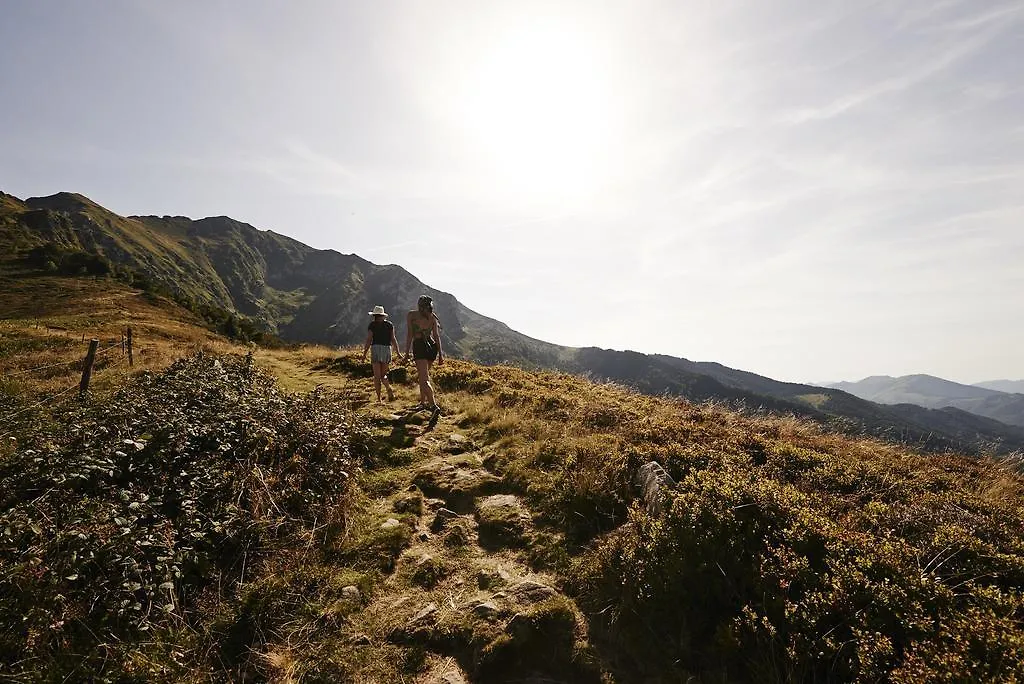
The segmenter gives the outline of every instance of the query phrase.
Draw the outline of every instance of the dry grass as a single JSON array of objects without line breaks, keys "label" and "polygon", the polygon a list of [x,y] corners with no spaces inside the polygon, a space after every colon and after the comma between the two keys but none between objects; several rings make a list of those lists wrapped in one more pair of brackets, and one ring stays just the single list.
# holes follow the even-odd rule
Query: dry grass
[{"label": "dry grass", "polygon": [[[100,352],[94,370],[92,390],[100,394],[123,383],[132,372],[162,369],[178,358],[199,349],[218,352],[239,351],[245,349],[205,329],[191,313],[166,300],[150,298],[115,281],[52,277],[6,278],[0,278],[5,297],[0,302],[0,343],[4,352],[0,357],[0,374],[9,382],[8,393],[44,397],[76,385],[81,378],[81,368],[91,339],[98,339]],[[133,331],[134,366],[130,369],[121,351],[121,336],[129,326]]]},{"label": "dry grass", "polygon": [[[848,437],[797,417],[735,412],[723,406],[644,396],[621,387],[557,373],[537,373],[450,360],[433,372],[445,414],[476,442],[483,463],[530,504],[538,527],[532,547],[502,563],[529,563],[572,587],[600,635],[616,681],[640,680],[630,663],[643,659],[668,681],[698,672],[710,679],[895,679],[924,657],[923,677],[944,666],[956,679],[958,657],[991,669],[1016,660],[1022,630],[1003,615],[1024,602],[1024,484],[1019,459],[1002,461],[951,454],[928,455],[872,438]],[[36,302],[40,280],[0,306],[0,342],[23,350],[0,358],[0,372],[10,373],[80,355],[82,334],[118,341],[121,328],[131,323],[139,343],[136,370],[160,368],[190,349],[239,349],[198,327],[188,313],[105,283],[86,281],[65,285],[73,296]],[[252,590],[267,621],[281,611],[292,617],[268,630],[258,661],[261,678],[293,682],[314,671],[316,658],[367,680],[412,680],[448,666],[438,655],[381,642],[355,649],[349,643],[361,631],[380,633],[411,611],[411,604],[338,614],[335,582],[317,582],[321,595],[301,594],[301,570],[290,565]],[[328,558],[312,561],[311,573],[354,572],[369,579],[370,590],[394,600],[426,600],[429,590],[457,595],[468,590],[453,579],[468,574],[472,557],[437,545],[452,578],[419,578],[400,554],[409,539],[386,536],[379,530],[424,452],[389,443],[389,413],[416,400],[416,387],[399,383],[397,403],[363,408],[364,415],[384,432],[359,479],[363,489],[347,530],[324,542]],[[362,402],[373,389],[358,349],[311,346],[255,351],[256,362],[272,371],[286,391],[306,391],[321,385],[345,391]],[[653,521],[636,506],[632,477],[640,463],[658,460],[678,483],[666,520]],[[26,381],[4,380],[9,393],[44,394],[77,382],[76,370]],[[913,616],[935,647],[927,647],[886,612]],[[97,372],[97,388],[113,387],[126,377],[123,367],[107,366]],[[954,630],[975,638],[967,623],[980,625],[975,642],[960,641]],[[701,623],[697,635],[681,615]],[[718,654],[727,665],[711,663],[709,654]]]},{"label": "dry grass", "polygon": [[[997,679],[1024,665],[1024,631],[1009,616],[1024,599],[1024,485],[1019,459],[976,458],[957,454],[926,454],[876,439],[836,434],[819,424],[794,417],[738,412],[719,406],[643,396],[614,385],[597,385],[569,376],[453,362],[437,373],[438,383],[465,408],[466,419],[493,443],[492,464],[570,544],[546,560],[574,579],[581,600],[614,627],[603,646],[643,660],[656,659],[675,677],[698,671],[714,678],[864,679],[949,673],[954,679],[976,667]],[[631,506],[635,493],[630,476],[649,459],[662,463],[679,485],[671,521],[655,522]],[[916,616],[923,633],[886,620],[892,613]],[[830,608],[844,591],[871,599]],[[693,582],[717,599],[710,605],[691,590]],[[979,624],[978,636],[968,638],[956,624]],[[880,633],[876,642],[858,637],[859,629]],[[897,659],[894,644],[907,653],[932,654]],[[744,510],[745,527],[734,528],[737,510]],[[728,569],[704,575],[707,563]]]}]

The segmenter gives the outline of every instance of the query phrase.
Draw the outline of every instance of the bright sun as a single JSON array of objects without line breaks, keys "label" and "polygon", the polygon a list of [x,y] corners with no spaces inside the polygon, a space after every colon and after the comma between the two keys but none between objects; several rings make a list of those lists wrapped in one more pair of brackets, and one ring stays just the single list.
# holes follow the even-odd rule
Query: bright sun
[{"label": "bright sun", "polygon": [[535,198],[554,199],[576,197],[596,191],[605,174],[608,137],[611,132],[614,108],[600,54],[583,36],[561,26],[520,31],[491,46],[479,59],[462,98],[461,125],[484,165],[508,190]]}]

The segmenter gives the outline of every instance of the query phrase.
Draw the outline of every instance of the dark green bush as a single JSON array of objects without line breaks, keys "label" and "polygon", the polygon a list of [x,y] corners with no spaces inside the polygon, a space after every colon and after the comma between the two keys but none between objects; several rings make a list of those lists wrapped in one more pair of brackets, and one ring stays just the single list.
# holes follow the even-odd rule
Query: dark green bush
[{"label": "dark green bush", "polygon": [[81,666],[80,659],[104,659],[96,644],[138,638],[141,633],[202,618],[206,589],[228,596],[243,576],[252,577],[262,561],[294,535],[344,516],[351,478],[366,432],[346,411],[343,399],[319,392],[303,396],[284,395],[269,375],[253,365],[251,357],[198,355],[178,361],[161,374],[142,374],[108,402],[72,411],[61,423],[23,437],[23,446],[0,463],[0,663],[25,670]]},{"label": "dark green bush", "polygon": [[683,479],[668,511],[658,520],[634,509],[630,525],[611,535],[576,564],[576,583],[584,601],[594,607],[614,606],[614,614],[604,614],[605,624],[635,657],[690,672],[718,673],[732,681],[878,681],[888,679],[962,681],[1000,680],[1024,672],[1024,578],[1021,574],[1024,555],[1000,553],[966,529],[943,524],[931,526],[928,544],[910,542],[898,528],[857,529],[860,525],[830,516],[827,503],[794,487],[738,470],[698,471]]}]

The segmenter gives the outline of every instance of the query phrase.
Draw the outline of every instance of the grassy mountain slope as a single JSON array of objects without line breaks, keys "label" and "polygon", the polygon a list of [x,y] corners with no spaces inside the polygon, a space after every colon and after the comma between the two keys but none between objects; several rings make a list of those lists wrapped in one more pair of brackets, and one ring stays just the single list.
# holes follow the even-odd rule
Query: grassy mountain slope
[{"label": "grassy mountain slope", "polygon": [[672,357],[590,348],[567,348],[533,339],[465,307],[452,295],[432,289],[397,265],[375,265],[357,256],[312,248],[289,238],[221,216],[196,220],[183,217],[118,216],[79,194],[63,193],[21,201],[5,194],[0,209],[0,243],[8,247],[7,254],[45,244],[96,255],[175,294],[182,302],[195,302],[244,315],[287,340],[337,345],[359,343],[365,335],[366,312],[377,303],[394,313],[400,340],[405,336],[404,314],[421,293],[432,294],[443,321],[445,346],[451,354],[488,364],[509,363],[529,368],[549,368],[609,379],[653,393],[669,392],[697,400],[716,399],[795,414],[883,436],[897,437],[929,449],[967,448],[1011,451],[1024,448],[1024,429],[960,417],[941,411],[910,412],[867,402],[840,391],[780,382],[713,363],[698,363]]},{"label": "grassy mountain slope", "polygon": [[[947,454],[926,457],[880,441],[828,433],[816,423],[649,396],[563,374],[450,361],[434,370],[444,413],[435,419],[411,408],[417,392],[404,368],[395,374],[399,399],[391,405],[367,405],[372,382],[356,351],[309,348],[258,351],[254,356],[194,354],[163,369],[133,376],[94,401],[63,405],[18,428],[17,441],[0,444],[0,665],[13,678],[50,680],[173,681],[402,681],[667,683],[680,681],[821,682],[1014,681],[1024,672],[1024,478],[993,461]],[[634,483],[639,468],[654,459],[674,480],[657,495],[662,511],[649,508]],[[136,311],[139,326],[176,313]]]},{"label": "grassy mountain slope", "polygon": [[870,401],[885,404],[913,404],[927,408],[938,408],[951,407],[1008,424],[1024,427],[1024,395],[1007,393],[974,385],[965,385],[926,375],[910,375],[895,378],[887,376],[874,376],[858,382],[835,383],[833,387]]}]

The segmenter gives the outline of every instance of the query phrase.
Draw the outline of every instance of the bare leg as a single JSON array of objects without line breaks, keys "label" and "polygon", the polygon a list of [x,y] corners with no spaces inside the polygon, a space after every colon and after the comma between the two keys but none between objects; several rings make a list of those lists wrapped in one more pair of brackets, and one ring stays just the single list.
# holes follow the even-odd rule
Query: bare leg
[{"label": "bare leg", "polygon": [[419,383],[421,402],[429,406],[435,406],[433,391],[429,376],[429,370],[432,363],[426,359],[418,359],[415,361],[417,370]]},{"label": "bare leg", "polygon": [[382,382],[387,391],[388,401],[394,401],[395,397],[388,375],[389,369],[389,363],[381,363],[381,376]]},{"label": "bare leg", "polygon": [[382,364],[378,363],[373,363],[374,385],[377,401],[381,402],[381,368]]}]

